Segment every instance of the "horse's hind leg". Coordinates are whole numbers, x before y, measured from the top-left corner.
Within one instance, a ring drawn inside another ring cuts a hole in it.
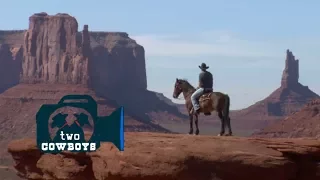
[[[219,134],[217,135],[219,136],[223,136],[225,132],[225,123],[224,118],[221,110],[220,112],[219,110],[218,115],[218,116],[221,122],[221,129]]]
[[[196,133],[194,134],[198,135],[199,134],[198,121],[198,115],[195,115],[195,121],[196,129]]]
[[[226,121],[228,129],[228,134],[225,135],[227,136],[232,136],[232,129],[231,128],[230,117],[226,117]]]
[[[190,126],[189,134],[193,134],[193,114],[189,114]]]

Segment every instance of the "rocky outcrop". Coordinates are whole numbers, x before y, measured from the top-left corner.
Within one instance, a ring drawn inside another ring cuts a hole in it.
[[[83,55],[84,48],[78,47],[77,42],[78,24],[75,18],[67,14],[58,14],[54,16],[50,16],[45,13],[37,13],[29,18],[29,28],[24,37],[24,60],[22,65],[23,69],[22,73],[21,82],[26,83],[51,83],[74,84],[88,84],[89,75],[88,72],[88,61],[90,60]],[[89,43],[84,41],[82,44]],[[83,30],[87,32],[89,30]]]
[[[290,88],[294,88],[295,86],[299,86],[299,60],[295,59],[295,57],[292,52],[288,49],[286,52],[285,68],[284,68],[281,81],[281,87]]]
[[[135,91],[147,90],[146,70],[145,63],[145,52],[143,47],[138,44],[134,40],[130,39],[127,33],[115,32],[90,32],[90,37],[91,45],[93,52],[93,58],[94,60],[91,65],[95,68],[90,73],[93,87],[104,87],[104,89],[113,89],[117,92],[123,92],[130,88],[130,92]]]
[[[176,135],[149,133],[126,133],[125,152],[120,152],[112,145],[108,143],[103,143],[98,151],[93,153],[80,154],[65,152],[56,155],[50,154],[41,154],[37,148],[35,140],[31,139],[24,139],[12,141],[8,146],[8,150],[15,162],[15,166],[19,176],[28,179],[53,179],[60,180],[64,179],[73,180],[98,180],[106,179],[147,180],[151,179],[182,180],[210,180],[214,179],[229,180],[239,179],[254,180],[258,179],[265,180],[315,180],[320,178],[320,141],[312,140],[295,139],[289,140],[285,139],[271,140],[265,139],[199,136],[194,136]]]
[[[320,138],[320,99],[315,99],[306,104],[301,110],[283,119],[264,128],[260,131],[253,134],[252,136],[257,137],[270,137],[274,138],[275,137],[290,138],[309,137]]]
[[[135,41],[130,38],[127,33],[121,32],[90,32],[88,24],[84,26],[82,31],[78,33],[78,24],[75,18],[65,13],[61,13],[51,16],[46,13],[36,13],[29,18],[29,26],[28,30],[7,31],[0,31],[0,44],[7,44],[11,48],[21,48],[23,55],[21,69],[11,69],[15,76],[21,76],[19,81],[23,83],[70,84],[80,84],[94,89],[98,92],[103,92],[103,94],[112,97],[124,94],[130,94],[135,93],[137,98],[147,89],[147,85],[144,48]],[[10,57],[5,60],[9,61]]]
[[[151,111],[164,109],[171,113],[179,114],[177,108],[160,102],[154,93],[147,91],[147,86],[144,48],[135,41],[130,38],[127,33],[121,32],[90,32],[88,24],[84,26],[82,31],[78,32],[78,24],[75,18],[67,14],[60,13],[56,15],[51,16],[46,13],[36,13],[29,18],[29,26],[28,31],[0,31],[0,39],[7,43],[18,42],[13,40],[20,36],[22,32],[25,32],[23,44],[23,53],[22,70],[15,71],[17,76],[21,74],[20,82],[24,83],[67,84],[83,85],[94,89],[98,94],[115,100],[129,109],[135,109],[131,112],[146,114],[145,108]],[[141,107],[136,107],[139,102]],[[148,100],[152,99],[156,101]]]
[[[253,117],[253,119],[256,119],[257,124],[256,128],[261,128],[273,122],[291,114],[300,110],[306,103],[315,98],[320,97],[306,86],[305,86],[298,82],[299,77],[299,60],[296,60],[294,54],[289,50],[287,50],[286,55],[285,66],[281,80],[281,86],[264,99],[258,102],[247,108],[233,113],[233,116],[237,117],[241,117],[244,119],[248,119],[248,117]]]
[[[11,87],[19,83],[20,78],[20,74],[22,71],[23,49],[23,36],[25,32],[25,30],[21,30],[5,31],[0,30],[0,93],[1,93]]]
[[[134,40],[130,39],[127,33],[119,32],[90,32],[88,24],[84,26],[82,31],[78,33],[78,24],[76,19],[68,14],[62,13],[52,16],[45,13],[36,13],[29,18],[29,26],[28,30],[9,31],[0,31],[0,44],[7,44],[11,48],[18,48],[23,47],[23,54],[22,69],[17,73],[22,75],[20,81],[23,83],[38,83],[61,84],[80,84],[99,89],[112,89],[116,92],[119,90],[127,90],[129,87],[131,91],[137,91],[146,90],[147,86],[144,48],[138,44]]]
[[[0,146],[6,146],[9,140],[24,137],[34,137],[35,131],[35,116],[38,109],[42,104],[51,103],[56,103],[58,99],[67,94],[91,94],[99,99],[99,111],[105,115],[109,115],[115,107],[124,106],[126,115],[125,131],[145,131],[166,132],[170,131],[152,122],[152,117],[156,117],[157,122],[170,117],[182,116],[176,107],[169,105],[158,99],[155,93],[147,90],[144,48],[131,39],[126,32],[90,32],[88,24],[83,26],[82,31],[78,31],[78,24],[75,18],[67,14],[60,13],[52,16],[45,13],[36,13],[29,18],[29,27],[27,31],[0,31],[0,44],[6,44],[1,47],[0,56],[5,58],[0,59],[0,73],[4,73],[0,78],[0,86],[6,91],[0,95],[0,141]],[[2,159],[7,157],[0,149],[0,164],[2,164]],[[11,86],[3,86],[11,77],[15,77],[14,81],[10,80]],[[11,67],[11,62],[17,62],[18,67]],[[19,80],[19,75],[21,83],[12,88]],[[162,112],[167,112],[163,117]]]
[[[19,83],[19,73],[21,72],[22,54],[23,56],[22,47],[11,47],[7,44],[0,44],[0,93],[1,93],[5,90]]]
[[[165,94],[161,93],[154,92],[161,101],[163,101],[168,104],[172,106],[176,106],[176,103],[175,103],[171,100],[165,96],[163,95]]]
[[[10,47],[19,48],[23,46],[24,42],[24,35],[26,31],[27,30],[0,30],[0,44],[6,44],[10,46]]]
[[[10,140],[28,137],[29,138],[35,138],[36,134],[36,114],[42,104],[56,104],[64,96],[68,94],[87,94],[93,97],[98,104],[98,116],[106,116],[111,114],[119,105],[113,100],[99,96],[91,89],[78,85],[50,84],[19,84],[11,88],[0,94],[0,147],[4,147],[6,147]],[[124,106],[125,111],[124,131],[147,132],[157,132],[170,133],[170,131],[152,122],[150,118],[146,117],[144,111],[140,110],[139,112],[133,111],[128,107]],[[5,148],[0,149],[0,168],[2,164],[10,165],[9,157],[7,153],[5,153]],[[73,111],[79,112],[79,108]],[[67,110],[63,110],[64,112],[68,112]]]

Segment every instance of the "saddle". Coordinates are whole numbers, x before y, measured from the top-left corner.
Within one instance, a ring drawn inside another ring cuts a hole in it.
[[[203,93],[199,98],[198,100],[199,102],[200,103],[207,100],[210,100],[210,97],[213,92],[213,89],[209,88],[211,89],[205,89]],[[211,113],[209,112],[204,112],[204,115],[207,116],[211,115]],[[192,107],[191,112],[192,113],[194,109]]]
[[[202,95],[200,96],[199,101],[199,102],[207,100],[209,100],[211,95],[213,91],[213,89],[209,88],[211,89],[205,89]]]

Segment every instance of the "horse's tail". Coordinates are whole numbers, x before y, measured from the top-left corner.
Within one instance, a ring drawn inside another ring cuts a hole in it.
[[[225,118],[229,118],[229,114],[230,104],[230,98],[226,93],[225,98],[225,102],[223,112],[223,114]]]

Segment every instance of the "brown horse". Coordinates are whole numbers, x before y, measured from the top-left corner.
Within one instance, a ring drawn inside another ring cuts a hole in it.
[[[200,112],[200,113],[204,113],[206,115],[211,115],[211,112],[216,111],[221,121],[221,130],[218,136],[220,136],[224,135],[225,131],[225,125],[227,125],[229,131],[227,135],[225,136],[230,136],[232,135],[232,131],[231,127],[229,114],[230,100],[229,96],[220,92],[214,92],[210,91],[212,92],[206,92],[199,98]],[[189,134],[193,134],[193,117],[195,117],[196,133],[194,134],[198,135],[199,133],[198,122],[198,115],[194,115],[192,111],[193,111],[193,106],[191,102],[191,96],[195,91],[196,89],[186,80],[180,79],[176,79],[175,85],[174,87],[173,98],[178,98],[181,93],[183,93],[184,98],[186,107],[189,113],[190,125],[190,129]]]

